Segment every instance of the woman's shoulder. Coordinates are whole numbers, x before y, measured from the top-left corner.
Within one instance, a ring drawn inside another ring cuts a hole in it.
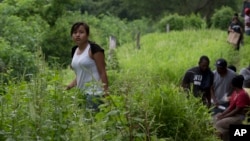
[[[98,52],[103,52],[104,54],[104,49],[98,44],[92,41],[89,41],[90,46],[92,54],[94,54]]]
[[[75,52],[78,46],[76,45],[72,47],[71,50],[71,57],[73,58]]]

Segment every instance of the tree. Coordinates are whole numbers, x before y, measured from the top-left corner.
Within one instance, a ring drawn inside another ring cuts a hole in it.
[[[181,15],[189,15],[192,13],[196,14],[200,13],[205,18],[210,19],[215,9],[217,9],[225,5],[236,10],[234,11],[239,11],[239,1],[231,0],[219,0],[221,1],[213,0],[170,0],[166,1],[160,0],[135,0],[137,1],[131,0],[88,0],[82,4],[81,11],[83,12],[87,12],[91,14],[98,15],[102,13],[109,13],[113,15],[118,16],[121,18],[125,18],[129,20],[137,19],[143,17],[145,17],[153,19],[157,19],[161,18],[164,14],[168,13],[172,14],[177,13]]]

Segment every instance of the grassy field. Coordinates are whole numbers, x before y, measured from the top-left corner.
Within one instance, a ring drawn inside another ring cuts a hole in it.
[[[154,79],[158,83],[160,79],[164,82],[171,82],[175,84],[178,84],[185,70],[198,64],[198,60],[201,55],[206,55],[210,58],[211,62],[210,66],[212,70],[215,68],[214,64],[217,59],[222,57],[228,60],[228,64],[232,64],[238,67],[246,64],[240,62],[241,58],[238,57],[240,53],[233,50],[233,47],[226,42],[227,37],[227,33],[219,30],[188,30],[184,31],[165,33],[160,33],[150,34],[142,37],[141,42],[141,50],[136,50],[134,44],[127,44],[118,48],[117,50],[118,58],[120,65],[126,76],[130,74],[139,73],[136,75],[145,75],[145,78],[150,77],[149,79]],[[241,52],[244,52],[247,46],[245,46]]]
[[[12,80],[4,89],[4,93],[0,98],[0,140],[41,140],[96,141],[106,140],[113,141],[142,141],[146,140],[151,141],[216,141],[209,111],[198,99],[194,98],[187,99],[186,96],[180,88],[179,83],[186,69],[197,65],[200,55],[207,55],[211,60],[210,68],[214,69],[215,60],[221,57],[227,59],[229,64],[234,64],[239,69],[249,64],[249,50],[250,44],[249,37],[245,37],[244,45],[239,52],[234,50],[231,45],[226,42],[227,34],[225,31],[215,30],[188,30],[184,31],[165,33],[155,33],[146,35],[141,38],[141,49],[138,51],[133,43],[127,44],[120,46],[115,50],[120,67],[119,71],[115,70],[108,70],[108,74],[110,86],[110,97],[104,100],[105,104],[101,106],[101,110],[98,114],[93,114],[80,107],[78,104],[84,102],[79,92],[75,89],[69,91],[65,91],[65,86],[75,77],[73,71],[69,69],[64,70],[58,69],[49,70],[45,65],[41,63],[39,73],[28,82],[12,83]]]

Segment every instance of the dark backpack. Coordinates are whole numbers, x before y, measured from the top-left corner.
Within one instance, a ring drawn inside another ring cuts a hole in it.
[[[94,54],[98,52],[103,52],[104,54],[104,49],[102,48],[97,44],[91,41],[89,41],[90,45],[90,47],[92,54]],[[75,52],[78,46],[73,46],[71,52],[71,58],[73,58]]]

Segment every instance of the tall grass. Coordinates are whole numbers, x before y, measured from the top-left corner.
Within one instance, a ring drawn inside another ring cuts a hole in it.
[[[178,84],[185,70],[193,66],[197,66],[199,57],[203,55],[207,55],[210,58],[211,62],[210,66],[212,70],[215,68],[214,66],[216,59],[222,57],[228,60],[229,64],[233,64],[235,53],[231,45],[226,42],[227,33],[219,30],[188,30],[184,31],[180,31],[167,33],[159,33],[151,34],[144,36],[141,40],[141,50],[136,50],[133,44],[128,44],[117,50],[118,54],[118,58],[122,68],[125,72],[123,73],[132,73],[136,72],[140,74],[137,75],[145,75],[145,78],[149,77],[157,82],[160,80],[167,82],[172,82]]]

